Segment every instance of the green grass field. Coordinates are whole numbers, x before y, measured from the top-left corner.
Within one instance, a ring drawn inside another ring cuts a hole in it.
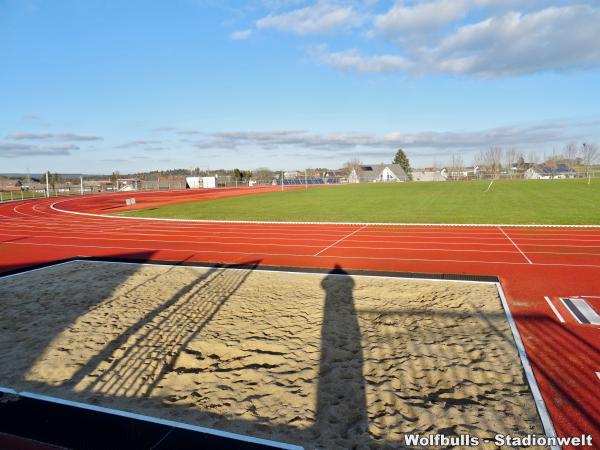
[[[171,218],[245,220],[296,221],[383,222],[414,223],[495,223],[528,224],[600,224],[600,182],[594,180],[590,186],[585,180],[506,180],[494,182],[490,192],[485,192],[489,182],[443,182],[383,184],[360,184],[311,188],[307,190],[292,190],[235,197],[216,200],[182,203],[130,212],[128,216]]]

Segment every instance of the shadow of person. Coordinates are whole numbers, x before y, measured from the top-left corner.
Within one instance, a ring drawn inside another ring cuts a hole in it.
[[[363,354],[361,344],[361,335],[354,303],[353,292],[355,284],[354,279],[337,264],[322,281],[321,285],[325,291],[325,298],[321,342],[321,352],[317,393],[316,421],[314,429],[319,447],[326,448],[350,448],[363,447],[369,444],[367,409],[363,373]]]

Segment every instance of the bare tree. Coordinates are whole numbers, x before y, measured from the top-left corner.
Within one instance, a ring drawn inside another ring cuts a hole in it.
[[[528,155],[528,162],[535,164],[537,164],[539,161],[539,155],[535,152],[531,151]]]
[[[563,152],[566,159],[568,159],[570,163],[573,163],[576,159],[579,153],[579,149],[575,143],[570,143],[566,145],[565,146]]]
[[[501,147],[493,146],[486,150],[481,150],[479,154],[475,158],[475,163],[481,167],[479,168],[483,167],[486,172],[490,173],[493,178],[497,178],[502,166],[501,164],[503,157],[504,152]]]
[[[360,166],[364,164],[357,158],[353,158],[345,163],[344,166],[345,172],[346,170],[348,177],[352,172],[354,170],[358,171],[360,167]]]
[[[464,170],[464,164],[462,156],[460,153],[452,153],[451,158],[451,167],[449,175],[453,181],[459,180]]]
[[[591,181],[591,172],[592,166],[598,159],[600,155],[598,150],[598,146],[592,143],[583,143],[581,148],[581,152],[583,163],[585,166],[588,179],[588,185]]]
[[[494,146],[496,147],[491,147],[488,151],[488,158],[492,167],[492,170],[495,176],[497,177],[502,167],[501,162],[503,158],[503,149],[500,147]]]
[[[516,149],[514,148],[509,148],[505,153],[505,161],[506,167],[509,172],[511,179],[513,175],[513,167],[517,161],[518,157],[518,153]]]
[[[270,184],[275,177],[273,171],[266,167],[260,167],[252,172],[252,178],[258,182],[259,184],[262,183]]]

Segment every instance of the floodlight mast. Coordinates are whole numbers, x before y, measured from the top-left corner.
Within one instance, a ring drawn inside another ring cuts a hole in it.
[[[282,193],[284,189],[283,185],[284,186],[283,180],[284,176],[284,173],[282,169],[281,174],[281,189]]]
[[[46,173],[46,197],[48,198],[50,197],[49,186],[49,179],[50,173],[48,170]]]

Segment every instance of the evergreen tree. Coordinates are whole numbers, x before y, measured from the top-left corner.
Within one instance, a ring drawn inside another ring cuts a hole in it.
[[[392,163],[395,164],[399,164],[405,172],[409,179],[412,179],[412,170],[410,166],[410,163],[403,149],[398,149],[396,153],[395,157]]]

